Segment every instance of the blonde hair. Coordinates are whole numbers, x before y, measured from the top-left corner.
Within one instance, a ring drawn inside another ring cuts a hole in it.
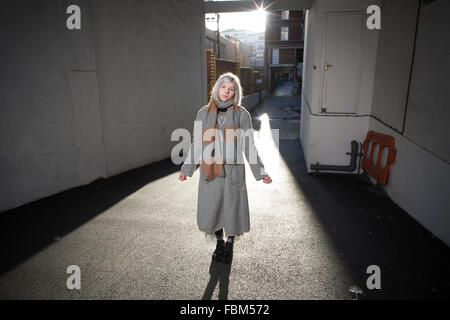
[[[233,99],[235,105],[239,106],[241,105],[242,93],[242,89],[239,78],[234,74],[230,72],[229,72],[222,74],[217,80],[211,92],[210,98],[215,100],[218,104],[219,99],[218,96],[220,86],[224,83],[234,82],[235,86],[235,91]]]

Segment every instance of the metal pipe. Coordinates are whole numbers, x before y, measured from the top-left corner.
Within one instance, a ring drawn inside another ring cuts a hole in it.
[[[357,154],[361,157],[359,157],[358,165],[358,169],[357,174],[360,175],[360,171],[362,158],[363,154],[363,144],[361,143],[359,143],[360,147],[360,152]]]
[[[327,165],[319,164],[319,161],[315,164],[311,164],[311,169],[317,171],[321,170],[340,171],[352,172],[356,169],[356,165],[357,161],[356,161],[358,153],[358,142],[352,139],[351,144],[351,153],[345,153],[351,155],[350,165],[346,166],[336,165]]]

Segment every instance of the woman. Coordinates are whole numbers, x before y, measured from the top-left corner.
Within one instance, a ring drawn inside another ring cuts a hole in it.
[[[250,113],[241,105],[242,91],[239,78],[231,73],[225,73],[220,76],[212,89],[209,103],[201,108],[197,114],[196,121],[201,121],[202,127],[201,133],[202,137],[197,137],[201,143],[195,143],[195,136],[179,175],[179,180],[184,181],[187,176],[192,177],[199,159],[195,157],[201,156],[200,168],[200,177],[198,193],[197,222],[200,230],[209,234],[215,233],[217,241],[216,249],[213,254],[213,261],[222,261],[226,263],[231,263],[234,237],[249,231],[249,210],[245,176],[245,166],[242,157],[243,151],[256,180],[261,180],[267,184],[273,182],[266,172],[255,147]],[[224,231],[227,239],[224,243]]]

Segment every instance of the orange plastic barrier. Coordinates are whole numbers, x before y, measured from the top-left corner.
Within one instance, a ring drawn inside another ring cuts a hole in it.
[[[363,157],[361,165],[361,168],[381,184],[386,185],[387,183],[389,172],[389,166],[394,163],[396,151],[394,147],[395,141],[394,137],[384,134],[370,130],[367,134],[366,138],[364,141],[364,148]],[[388,153],[386,161],[383,167],[381,164],[381,160],[384,148],[388,147]],[[374,150],[377,145],[379,146],[376,160],[375,164],[373,160],[374,154]],[[370,150],[368,150],[370,142]]]

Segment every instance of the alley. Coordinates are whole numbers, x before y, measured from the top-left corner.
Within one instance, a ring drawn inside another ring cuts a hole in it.
[[[250,232],[235,242],[233,262],[228,268],[221,264],[210,264],[215,244],[197,230],[196,209],[199,171],[182,183],[178,179],[179,166],[173,165],[169,159],[54,195],[1,214],[1,240],[0,299],[215,299],[219,298],[238,299],[354,299],[348,288],[355,285],[364,291],[360,299],[450,298],[450,249],[391,201],[367,190],[368,185],[358,177],[334,174],[308,175],[299,140],[300,98],[292,93],[292,84],[288,83],[278,89],[251,112],[259,150],[274,183],[267,185],[254,179],[246,163],[246,173],[250,210]],[[65,282],[70,275],[65,271],[69,265],[78,265],[81,271],[81,290],[68,290]],[[369,290],[366,285],[370,265],[379,265],[381,273],[381,289]],[[279,147],[275,143],[270,129],[279,129]]]

